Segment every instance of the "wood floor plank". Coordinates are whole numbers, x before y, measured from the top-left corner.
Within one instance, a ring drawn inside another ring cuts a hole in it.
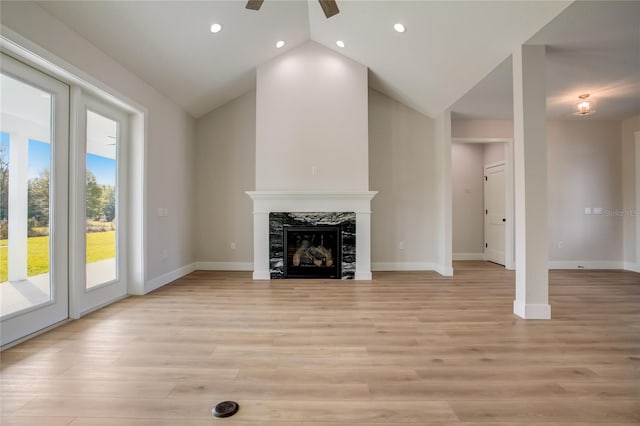
[[[375,272],[373,281],[297,280],[252,281],[250,273],[197,271],[145,296],[130,297],[0,353],[0,404],[3,425],[142,426],[199,426],[207,424],[284,426],[384,425],[459,426],[627,426],[640,424],[640,274],[620,271],[550,271],[551,321],[525,321],[513,315],[514,272],[485,262],[455,262],[455,277],[443,277],[431,272]],[[236,399],[242,408],[234,417],[224,420],[212,418],[211,409],[219,400]]]

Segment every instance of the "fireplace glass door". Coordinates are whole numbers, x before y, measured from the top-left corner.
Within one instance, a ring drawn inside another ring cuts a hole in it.
[[[286,258],[284,264],[284,272],[285,278],[341,278],[341,232],[340,227],[332,226],[316,226],[304,227],[284,226],[284,251]]]

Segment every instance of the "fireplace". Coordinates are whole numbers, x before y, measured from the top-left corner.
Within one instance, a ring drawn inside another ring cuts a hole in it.
[[[340,279],[371,280],[370,257],[371,253],[370,234],[371,199],[375,196],[376,191],[348,192],[314,191],[247,191],[253,201],[254,215],[254,264],[253,279],[285,279],[285,254],[284,227],[301,227],[332,226],[340,229],[340,258],[332,250],[332,253],[340,263]]]
[[[336,226],[321,226],[285,226],[283,239],[285,260],[283,258],[284,278],[326,278],[341,279],[341,228]]]
[[[356,215],[352,212],[271,212],[269,216],[269,241],[270,279],[295,278],[311,278],[354,279],[356,263]]]

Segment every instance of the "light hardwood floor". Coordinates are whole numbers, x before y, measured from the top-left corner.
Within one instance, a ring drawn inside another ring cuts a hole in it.
[[[524,321],[512,315],[514,273],[484,262],[456,263],[456,277],[446,279],[434,273],[375,273],[373,282],[284,280],[252,282],[249,273],[196,272],[144,297],[131,297],[3,352],[1,369],[2,425],[140,426],[259,425],[309,426],[350,425],[546,425],[590,425],[627,426],[640,424],[640,274],[618,271],[553,271],[550,275],[551,321]],[[209,412],[216,402],[230,399],[240,402],[240,412],[229,419],[214,419]]]

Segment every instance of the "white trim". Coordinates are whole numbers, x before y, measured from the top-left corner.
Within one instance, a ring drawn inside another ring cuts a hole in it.
[[[484,255],[485,254],[481,252],[479,253],[453,253],[453,260],[456,261],[483,261],[485,260]]]
[[[623,269],[628,271],[640,273],[640,264],[635,263],[631,262],[624,262]]]
[[[456,137],[452,137],[452,143],[478,143],[482,144],[493,143],[512,143],[514,139],[510,138],[478,138],[474,137],[466,138]]]
[[[551,319],[551,306],[548,304],[524,304],[514,299],[513,306],[514,315],[515,314],[524,319]]]
[[[52,330],[68,323],[72,322],[74,320],[69,318],[53,324],[23,337],[6,344],[7,345],[0,346],[0,352],[11,348],[31,339],[38,336],[48,332]]]
[[[124,109],[131,113],[142,113],[147,114],[147,109],[130,98],[105,84],[83,71],[14,31],[4,25],[0,25],[0,47],[5,51],[29,63],[39,70],[51,75],[69,84],[74,84],[112,104]]]
[[[145,287],[145,294],[157,289],[178,279],[195,271],[196,269],[196,263],[192,263],[159,276],[150,280],[146,282]]]
[[[195,270],[227,271],[253,271],[253,262],[219,262],[203,261],[199,261],[195,263]]]
[[[127,294],[123,294],[125,295],[120,295],[95,306],[93,306],[85,310],[80,312],[80,317],[81,317],[93,312],[110,305],[121,300],[123,300],[130,296]]]
[[[431,262],[372,262],[372,271],[438,271],[438,264]]]
[[[636,254],[635,256],[637,265],[640,265],[640,131],[636,131],[634,134],[635,142],[635,194],[636,212],[635,235]]]
[[[436,265],[436,267],[435,272],[436,272],[445,277],[451,277],[454,275],[454,271],[452,266],[446,266]]]
[[[254,271],[252,275],[252,279],[255,280],[270,280],[270,271]]]
[[[549,269],[562,269],[566,270],[575,269],[600,269],[615,270],[624,269],[624,263],[621,261],[549,261]]]
[[[496,162],[487,164],[484,165],[485,172],[489,169],[490,169],[501,166],[505,167],[505,161],[500,161]]]

